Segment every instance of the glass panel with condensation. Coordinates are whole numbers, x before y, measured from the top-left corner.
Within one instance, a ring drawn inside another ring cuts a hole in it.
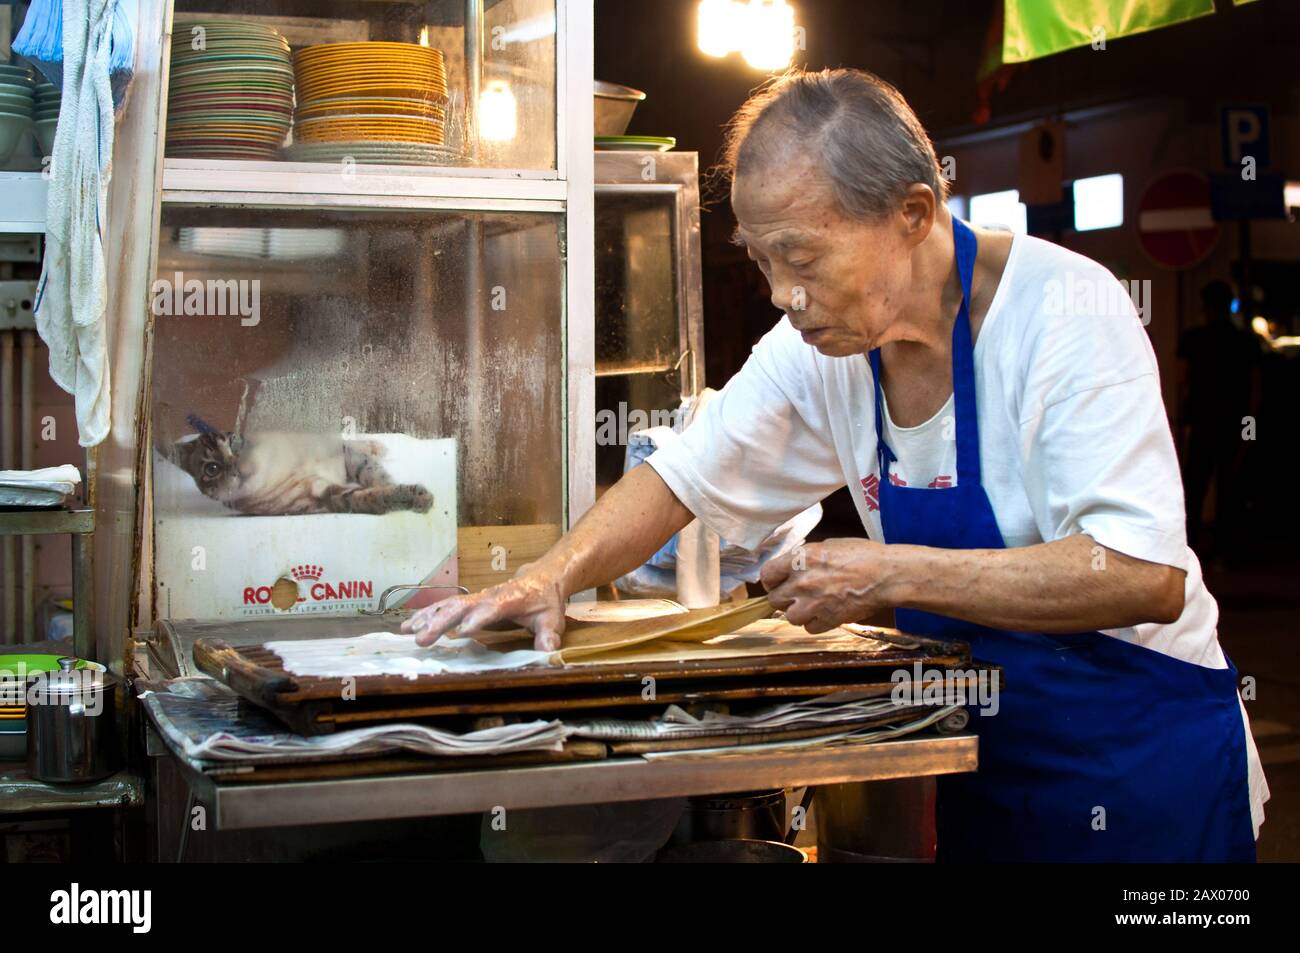
[[[561,216],[548,213],[216,208],[168,204],[163,210],[156,281],[153,286],[152,487],[159,608],[161,617],[238,618],[290,611],[346,612],[369,606],[388,585],[457,580],[473,588],[492,578],[507,578],[527,556],[558,536],[564,517],[564,366]]]
[[[680,328],[676,241],[676,196],[672,193],[598,192],[596,202],[596,430],[597,494],[604,492],[623,472],[627,432],[649,426],[668,424],[682,397]]]

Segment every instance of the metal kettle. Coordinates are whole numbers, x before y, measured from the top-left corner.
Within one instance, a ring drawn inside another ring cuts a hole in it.
[[[50,673],[38,684],[31,686],[27,710],[28,728],[27,760],[28,772],[34,779],[51,783],[86,783],[108,777],[117,771],[121,763],[115,716],[115,691],[119,680],[109,672],[88,668],[76,669],[77,658],[58,659],[59,671]]]

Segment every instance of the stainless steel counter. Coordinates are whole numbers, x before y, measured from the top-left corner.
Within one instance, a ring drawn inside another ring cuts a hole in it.
[[[775,750],[725,751],[649,759],[639,757],[554,765],[278,783],[233,784],[216,782],[178,762],[197,802],[205,807],[209,824],[217,831],[478,813],[496,808],[519,809],[639,800],[759,789],[918,777],[973,771],[977,766],[978,739],[972,734],[938,736],[929,734],[895,741]]]

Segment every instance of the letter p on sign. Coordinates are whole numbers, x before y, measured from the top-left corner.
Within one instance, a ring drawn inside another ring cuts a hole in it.
[[[1222,107],[1221,115],[1221,133],[1224,165],[1235,170],[1240,167],[1243,157],[1251,156],[1259,169],[1268,168],[1271,164],[1269,108],[1264,105],[1235,104]]]

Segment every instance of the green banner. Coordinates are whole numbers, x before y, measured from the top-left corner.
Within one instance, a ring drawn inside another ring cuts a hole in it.
[[[1122,37],[1137,34],[1213,13],[1215,0],[1039,0],[1005,0],[1005,20],[1003,44],[1003,63],[1028,61],[1072,48],[1095,45]]]

